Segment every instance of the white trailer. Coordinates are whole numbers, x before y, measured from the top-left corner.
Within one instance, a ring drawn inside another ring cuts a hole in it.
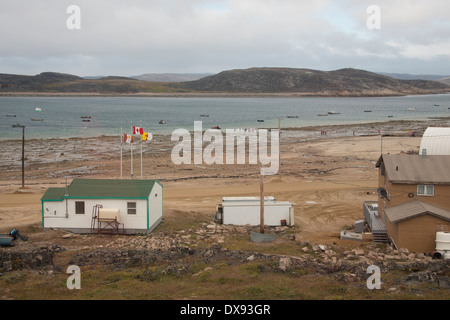
[[[260,224],[260,197],[222,197],[222,203],[217,205],[217,210],[214,220],[226,225],[247,225],[256,226]],[[287,201],[276,201],[274,197],[264,197],[264,224],[268,226],[281,226],[285,225],[290,226],[294,226],[294,208],[291,202]]]
[[[138,180],[88,179],[82,179],[76,178],[65,188],[49,188],[41,199],[42,207],[42,225],[43,229],[59,228],[76,233],[86,233],[119,232],[129,234],[150,233],[161,223],[163,212],[163,187],[158,180]]]

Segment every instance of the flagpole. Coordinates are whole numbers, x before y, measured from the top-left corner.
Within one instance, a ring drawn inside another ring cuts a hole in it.
[[[131,179],[133,179],[133,149],[132,144],[133,146],[132,142],[130,148],[131,146]],[[131,131],[133,134],[133,126],[131,121]]]
[[[143,158],[142,153],[143,153],[142,150],[142,139],[143,131],[141,136],[140,143],[140,149],[141,155],[140,153],[141,167],[141,181],[143,178],[143,166],[142,159],[143,161],[142,156]],[[140,121],[140,127],[142,131],[142,121]]]
[[[123,168],[122,170],[123,164],[122,166],[123,158],[123,127],[121,127],[121,133],[120,137],[121,141],[120,148],[120,179],[124,178],[123,177]]]

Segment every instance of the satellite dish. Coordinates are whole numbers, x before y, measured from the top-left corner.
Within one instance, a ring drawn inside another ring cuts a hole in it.
[[[382,198],[386,198],[389,202],[390,200],[390,198],[388,193],[386,189],[382,187],[378,188],[377,191],[378,195]]]

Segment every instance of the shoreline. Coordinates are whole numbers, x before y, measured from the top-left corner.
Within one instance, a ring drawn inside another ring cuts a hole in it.
[[[410,127],[413,125],[420,130],[418,132],[423,130],[423,127],[434,122],[446,122],[450,121],[450,116],[445,116],[443,117],[429,117],[425,119],[415,120],[392,120],[380,121],[378,120],[366,122],[349,123],[333,124],[315,125],[300,127],[281,127],[280,131],[292,132],[293,131],[306,131],[306,132],[327,130],[329,132],[333,132],[332,130],[338,130],[359,128],[363,128],[371,126],[376,126],[382,128],[387,126],[393,128],[396,126],[401,126],[397,131],[402,130],[405,125]],[[42,138],[36,138],[26,139],[26,143],[29,143],[41,141],[64,140],[78,140],[101,139],[119,139],[120,141],[121,134],[114,135],[100,134],[101,135],[89,136],[76,136],[64,137]],[[171,133],[153,133],[153,137],[169,137],[170,140]],[[3,139],[0,138],[0,143],[11,141],[22,141],[22,138],[12,139],[7,138]],[[274,127],[272,128],[256,128],[256,130],[260,129],[275,130],[279,127]],[[193,134],[194,130],[189,130],[190,134]],[[375,132],[370,135],[377,135]],[[222,132],[226,129],[221,129]]]
[[[443,119],[432,119],[424,121],[392,121],[353,125],[312,126],[300,128],[282,128],[280,142],[281,172],[287,170],[289,175],[298,176],[295,167],[290,168],[293,162],[305,163],[310,166],[309,161],[298,160],[283,162],[283,158],[307,158],[310,152],[325,152],[329,150],[341,154],[340,145],[344,146],[354,139],[358,144],[361,139],[375,146],[369,149],[363,144],[360,149],[372,155],[371,161],[376,161],[379,156],[380,139],[384,136],[383,147],[389,142],[394,146],[388,152],[396,152],[395,142],[402,146],[402,140],[411,140],[417,145],[414,149],[408,148],[405,152],[419,152],[420,138],[427,127],[450,127],[450,117]],[[30,139],[25,141],[25,170],[26,182],[35,185],[51,183],[77,177],[120,177],[120,161],[121,145],[119,136],[102,136],[87,138],[75,138]],[[242,166],[206,165],[174,165],[171,160],[171,153],[178,141],[171,141],[170,135],[155,134],[153,140],[142,144],[142,153],[145,170],[144,179],[163,179],[167,181],[191,180],[201,178],[223,179],[230,178],[234,181],[253,177],[254,169],[249,163]],[[21,183],[21,140],[6,140],[0,142],[2,153],[0,157],[0,186],[9,189]],[[122,148],[124,177],[130,177],[131,150],[135,153],[134,164],[136,177],[140,176],[140,145],[123,143]],[[303,149],[306,145],[323,145],[319,148]],[[319,160],[320,156],[317,161],[321,168],[329,159]],[[357,152],[354,157],[365,157]],[[327,173],[329,169],[317,169]],[[204,146],[209,143],[204,140]]]
[[[450,88],[448,91],[444,90],[435,92],[409,93],[387,94],[360,94],[338,93],[328,93],[314,92],[310,93],[306,92],[254,93],[210,92],[168,92],[156,93],[158,92],[148,93],[143,92],[135,93],[125,93],[121,94],[117,93],[106,93],[72,92],[74,93],[60,92],[0,92],[0,97],[138,97],[145,97],[178,98],[199,98],[203,97],[228,98],[246,98],[244,97],[255,98],[277,97],[284,98],[328,98],[365,98],[396,97],[418,96],[431,95],[446,95],[450,94]]]

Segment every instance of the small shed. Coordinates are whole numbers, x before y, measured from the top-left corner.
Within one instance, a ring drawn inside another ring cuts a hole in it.
[[[421,155],[450,155],[450,128],[446,127],[428,127],[422,137],[419,153]]]
[[[216,220],[228,225],[247,225],[256,226],[260,224],[260,197],[222,197],[222,203],[217,205]],[[264,197],[264,224],[268,226],[280,226],[284,225],[289,226],[294,226],[294,208],[291,202],[287,201],[276,201],[274,197]]]
[[[42,225],[44,229],[57,228],[71,231],[75,233],[85,233],[118,232],[127,234],[150,233],[162,221],[163,209],[163,186],[158,180],[144,180],[80,179],[76,178],[66,188],[49,188],[41,198],[42,208]]]

